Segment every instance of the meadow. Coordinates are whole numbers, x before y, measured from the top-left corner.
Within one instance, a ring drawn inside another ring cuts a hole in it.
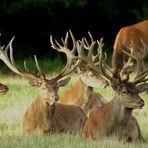
[[[16,75],[5,75],[1,74],[0,78],[0,82],[8,86],[9,90],[7,94],[0,96],[0,148],[57,148],[62,148],[60,147],[67,148],[107,148],[111,147],[124,148],[148,148],[148,116],[147,112],[148,108],[148,94],[144,93],[140,94],[145,101],[145,105],[142,109],[138,109],[133,111],[134,116],[136,117],[139,123],[143,136],[146,141],[145,143],[137,142],[130,143],[126,143],[122,141],[119,141],[115,138],[106,138],[106,139],[94,142],[90,140],[84,140],[81,136],[81,132],[76,135],[62,134],[55,134],[43,136],[44,135],[24,135],[22,132],[22,121],[23,115],[26,109],[31,103],[34,98],[39,94],[37,88],[31,87],[25,79]],[[110,86],[105,89],[96,89],[94,90],[100,93],[108,100],[112,99],[114,93]],[[75,84],[79,76],[73,75],[71,80],[69,84],[59,90],[59,94],[62,94],[63,91],[71,87]],[[47,76],[51,78],[51,73]],[[5,72],[7,73],[11,72],[6,70]]]

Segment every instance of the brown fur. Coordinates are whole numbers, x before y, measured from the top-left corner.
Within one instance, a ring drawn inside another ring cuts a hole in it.
[[[99,107],[103,105],[103,103],[107,102],[104,97],[100,94],[99,93],[95,93],[93,92],[93,88],[88,86],[87,85],[83,83],[81,79],[79,79],[76,84],[75,86],[68,90],[64,92],[64,93],[60,98],[60,103],[65,104],[72,104],[77,105],[84,109],[85,113],[88,114],[93,109],[97,107]]]
[[[52,124],[52,128],[54,132],[75,133],[80,132],[82,129],[86,120],[87,120],[87,117],[83,110],[79,107],[74,105],[70,105],[58,104],[57,102],[55,109],[55,113],[53,117]]]
[[[27,110],[24,116],[23,121],[23,131],[26,133],[35,133],[42,134],[54,132],[62,132],[67,133],[65,132],[74,133],[81,130],[83,126],[85,121],[86,121],[87,117],[81,108],[77,107],[78,106],[68,105],[57,104],[49,105],[47,102],[43,101],[42,97],[37,97],[37,98],[31,105]]]
[[[134,127],[130,127],[133,126],[137,129],[139,133],[136,135],[138,135],[137,140],[138,138],[140,139],[142,138],[140,130],[136,120],[133,116],[131,116],[132,112],[132,107],[137,108],[135,107],[139,105],[138,104],[143,102],[138,95],[134,95],[136,92],[135,88],[133,86],[126,84],[126,86],[121,89],[119,93],[117,93],[113,100],[105,104],[101,107],[97,109],[90,113],[89,117],[86,122],[84,126],[83,133],[83,137],[85,138],[89,138],[95,140],[113,135],[118,137],[119,139],[124,138],[126,137],[127,139],[124,140],[128,140],[128,137],[129,136],[133,134],[136,131],[131,129]],[[122,89],[130,89],[131,90],[127,92],[131,94],[130,95],[128,94],[126,95],[122,94]],[[135,120],[133,123],[133,117]],[[131,140],[134,140],[134,136],[132,137],[133,139]],[[128,135],[127,137],[126,133],[128,133]],[[131,133],[130,129],[131,130],[133,131]]]
[[[83,84],[81,80],[78,80],[75,86],[65,91],[60,97],[59,103],[66,104],[74,104],[80,106],[83,104],[84,100],[83,101],[84,97],[83,98],[84,94],[85,88],[85,84]]]
[[[128,119],[130,120],[128,121],[126,129],[123,131],[123,135],[122,136],[124,137],[122,137],[124,140],[129,142],[137,140],[144,141],[144,139],[141,133],[140,127],[137,120],[134,116],[132,116]]]
[[[86,85],[79,79],[74,87],[70,89],[63,93],[65,94],[61,97],[61,98],[60,102],[64,104],[69,104],[71,103],[76,104],[82,108],[88,116],[92,111],[93,111],[97,109],[98,108],[102,107],[107,101],[103,96],[98,93],[93,92],[93,88]],[[133,116],[131,115],[127,124],[127,126],[123,132],[123,136],[122,136],[125,141],[142,140],[143,142],[143,139],[139,125],[137,119]]]
[[[148,43],[148,20],[144,20],[146,21],[141,22],[121,28],[117,34],[116,39],[115,37],[114,48],[112,60],[112,64],[115,78],[116,77],[119,69],[120,71],[123,66],[123,62],[126,58],[125,54],[121,51],[124,50],[129,51],[129,50],[126,46],[128,45],[133,41],[135,49],[136,50],[140,53],[139,54],[143,51],[143,46],[140,40],[141,38],[147,45]],[[140,68],[141,68],[140,66],[139,70],[140,72]],[[142,65],[142,64],[143,63],[139,64]]]

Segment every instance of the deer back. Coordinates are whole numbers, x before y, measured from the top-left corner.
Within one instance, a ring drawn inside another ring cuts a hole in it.
[[[147,45],[148,43],[148,32],[145,30],[148,30],[148,20],[144,20],[146,21],[141,22],[121,28],[117,34],[115,40],[113,50],[112,63],[114,74],[117,78],[117,71],[122,69],[123,65],[124,65],[124,61],[127,60],[127,55],[125,55],[122,51],[122,50],[126,50],[127,52],[131,52],[130,51],[127,46],[131,43],[131,40],[134,44],[134,50],[136,50],[140,56],[140,54],[143,54],[143,43],[142,45],[141,38]],[[141,62],[141,66],[142,68],[142,64]]]
[[[52,125],[51,126],[54,132],[58,132],[59,134],[59,132],[68,133],[73,133],[77,134],[76,133],[81,131],[87,118],[86,114],[84,112],[80,107],[73,105],[66,105],[57,103],[55,109],[55,113],[52,121]]]

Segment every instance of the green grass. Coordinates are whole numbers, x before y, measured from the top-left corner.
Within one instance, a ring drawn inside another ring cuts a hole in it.
[[[4,95],[0,96],[0,148],[27,148],[25,147],[32,148],[62,148],[60,147],[67,148],[109,148],[107,147],[128,148],[147,148],[148,146],[148,116],[147,112],[148,108],[148,98],[147,100],[148,95],[144,93],[140,95],[142,96],[142,97],[145,101],[145,105],[143,109],[139,110],[136,110],[132,113],[136,116],[141,128],[142,134],[144,138],[147,142],[143,144],[144,143],[137,142],[129,144],[117,140],[113,138],[107,139],[105,139],[101,141],[94,142],[90,140],[85,140],[81,138],[81,134],[76,135],[56,134],[45,136],[37,135],[39,136],[31,135],[23,135],[22,130],[22,118],[24,113],[26,109],[30,104],[35,96],[37,96],[38,92],[37,89],[31,87],[27,82],[27,81],[22,78],[15,76],[8,76],[6,77],[1,77],[0,82],[6,84],[9,88],[10,89],[8,93]],[[114,93],[110,87],[108,87],[108,88],[100,90],[95,89],[109,100],[111,99],[114,94]],[[70,87],[76,83],[77,77],[73,77],[71,82],[65,87],[60,90],[60,93],[65,90],[65,89]]]

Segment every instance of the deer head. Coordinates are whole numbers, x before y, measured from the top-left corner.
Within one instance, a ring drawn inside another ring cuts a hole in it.
[[[41,98],[44,99],[47,103],[51,105],[57,101],[58,101],[59,97],[58,92],[58,88],[66,85],[70,80],[70,78],[63,78],[70,73],[76,68],[79,63],[79,59],[75,62],[71,62],[71,60],[69,59],[67,59],[67,63],[65,67],[53,78],[51,79],[47,79],[47,78],[43,72],[41,70],[38,63],[36,56],[34,56],[36,65],[38,72],[37,74],[34,74],[29,71],[27,67],[25,61],[24,64],[25,72],[23,72],[17,68],[15,61],[13,57],[12,40],[13,42],[14,36],[6,47],[1,48],[0,53],[0,57],[5,64],[14,72],[22,76],[28,80],[30,85],[35,87],[39,88]],[[8,57],[8,50],[10,54]]]
[[[80,70],[79,71],[81,80],[87,85],[91,87],[102,88],[104,88],[108,86],[109,84],[107,80],[101,75],[102,74],[97,72],[99,71],[98,67],[97,67],[100,61],[99,62],[99,58],[97,54],[95,56],[94,51],[96,43],[96,41],[94,41],[92,36],[90,32],[88,32],[91,42],[90,40],[90,44],[85,37],[84,39],[83,37],[82,41],[77,41],[77,47],[79,58],[85,62],[86,62],[86,64],[81,66],[80,64],[79,68],[80,66]],[[87,56],[85,55],[86,53],[87,51]],[[84,50],[85,48],[85,52]]]
[[[138,85],[138,83],[141,87],[141,85],[145,85],[145,87],[148,83],[146,82],[148,79],[148,78],[146,78],[148,74],[148,70],[147,69],[143,72],[142,72],[131,81],[130,78],[130,72],[126,73],[126,78],[123,79],[123,78],[121,74],[122,69],[118,74],[118,78],[114,78],[111,69],[109,71],[108,68],[109,68],[105,62],[105,59],[103,62],[103,59],[102,48],[99,48],[98,52],[100,59],[100,63],[99,65],[102,75],[107,78],[110,82],[112,87],[115,91],[116,93],[116,97],[121,103],[123,105],[127,108],[134,109],[138,108],[142,108],[144,106],[144,102],[138,94],[145,90],[143,89],[141,89]],[[98,44],[103,47],[102,41],[97,41]],[[133,53],[132,51],[131,53]],[[130,57],[132,57],[131,55]],[[138,63],[137,64],[138,66]],[[146,84],[143,84],[144,83]]]

